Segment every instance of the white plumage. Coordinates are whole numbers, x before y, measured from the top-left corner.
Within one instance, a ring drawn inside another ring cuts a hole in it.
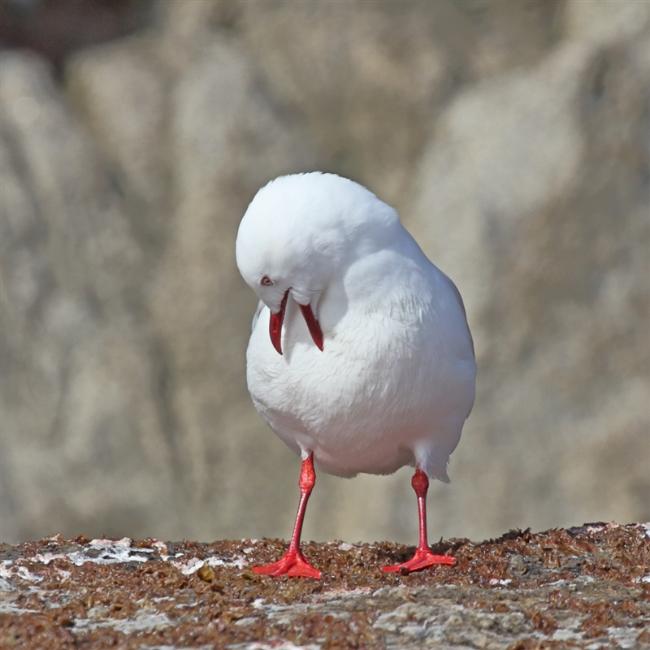
[[[247,382],[255,407],[282,440],[305,458],[312,452],[316,466],[329,473],[348,477],[360,473],[389,474],[405,464],[416,465],[429,476],[447,481],[446,463],[457,444],[474,399],[476,369],[472,342],[461,297],[451,280],[430,262],[401,223],[395,210],[357,183],[332,174],[310,173],[281,177],[264,186],[254,198],[241,221],[236,243],[237,263],[243,277],[260,299],[247,352]],[[283,354],[279,354],[268,335],[271,312],[277,313],[288,290],[281,336]],[[315,345],[298,305],[310,305],[323,333],[323,351]]]

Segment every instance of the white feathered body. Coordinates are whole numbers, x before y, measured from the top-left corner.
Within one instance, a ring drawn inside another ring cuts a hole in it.
[[[288,303],[282,339],[283,355],[278,354],[269,341],[269,309],[260,302],[247,352],[247,382],[255,407],[281,439],[296,452],[313,452],[316,465],[327,472],[344,477],[362,473],[385,474],[415,462],[431,476],[447,482],[446,465],[473,405],[476,368],[471,337],[460,295],[451,281],[429,261],[406,230],[397,222],[391,239],[377,249],[349,255],[350,262],[343,263],[321,295],[316,309],[324,335],[324,351],[317,349],[294,301]]]

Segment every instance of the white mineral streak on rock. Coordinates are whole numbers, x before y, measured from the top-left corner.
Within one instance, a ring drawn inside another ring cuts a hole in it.
[[[170,563],[177,568],[185,575],[192,575],[202,567],[205,565],[212,567],[222,566],[225,567],[234,567],[240,569],[244,568],[247,564],[246,558],[242,557],[235,558],[234,560],[227,560],[216,557],[210,557],[203,560],[196,557],[192,557],[184,561],[173,561]]]
[[[242,569],[248,564],[248,560],[245,558],[240,556],[231,560],[225,560],[220,558],[212,557],[208,558],[206,561],[207,564],[212,567],[219,566],[230,567],[234,567],[238,569]]]
[[[0,614],[19,614],[33,613],[37,610],[22,608],[17,606],[11,602],[0,602]]]
[[[167,561],[170,556],[169,551],[167,545],[163,542],[158,540],[154,542],[153,541],[152,545],[158,552],[160,556],[163,561]],[[176,555],[181,555],[180,553]]]
[[[372,589],[369,587],[359,587],[354,589],[338,588],[332,589],[320,594],[314,594],[314,602],[323,602],[321,601],[331,602],[337,600],[342,600],[359,597],[360,596],[365,596],[371,593]],[[372,595],[376,595],[376,591],[375,593]]]
[[[128,619],[112,619],[96,620],[93,618],[75,619],[74,631],[87,630],[109,627],[125,634],[129,634],[142,631],[148,631],[165,628],[171,625],[170,619],[164,613],[157,613],[151,610],[144,609],[137,612],[135,617]],[[100,617],[103,613],[103,608],[90,608],[89,614],[95,613]]]
[[[239,643],[235,645],[227,646],[233,650],[259,650],[320,650],[321,646],[311,642],[309,645],[296,645],[289,641],[279,642],[281,643],[276,642],[266,643],[261,643],[257,642],[253,643]]]
[[[592,524],[586,524],[585,527],[586,531],[591,534],[599,532],[604,530],[607,526],[607,524],[603,523],[596,523]]]
[[[552,634],[551,640],[556,641],[574,641],[582,639],[582,634],[576,632],[570,629],[558,629]]]
[[[171,563],[185,575],[192,575],[203,566],[244,568],[248,562],[244,556],[227,559],[213,556],[205,559],[193,557],[183,561],[175,559],[185,555],[181,552],[170,555],[166,544],[162,542],[153,542],[152,548],[132,546],[132,540],[126,537],[118,540],[93,539],[82,549],[66,553],[46,552],[36,554],[30,561],[48,566],[53,560],[61,560],[79,566],[89,563],[107,565],[135,562],[145,562],[156,559],[154,553],[158,552],[162,561]],[[14,564],[10,559],[0,563],[0,578],[8,579],[15,575],[29,582],[40,582],[43,578],[28,571],[26,567]],[[68,579],[71,575],[69,571],[57,569],[62,579]],[[249,554],[255,550],[247,547],[243,552]],[[0,589],[8,590],[0,582]]]
[[[56,568],[57,573],[63,581],[65,581],[69,579],[71,575],[71,572],[66,570],[57,568],[57,570]]]
[[[175,561],[171,562],[174,566],[180,570],[184,575],[190,575],[194,573],[204,565],[204,561],[201,560],[195,557],[193,557],[183,562],[179,561]]]
[[[16,575],[20,578],[26,581],[31,582],[40,582],[44,579],[42,576],[36,575],[30,572],[25,566],[19,565],[16,569]]]
[[[0,563],[0,590],[10,591],[13,587],[9,579],[16,577],[28,582],[41,582],[43,578],[30,572],[27,568],[20,563],[22,560],[15,562],[11,560],[5,560]],[[9,587],[6,590],[3,586]]]
[[[630,627],[626,628],[616,627],[607,627],[608,639],[608,643],[610,643],[614,646],[619,645],[617,646],[624,649],[631,648],[635,648],[639,647],[637,644],[637,637],[639,632],[636,628]]]
[[[12,575],[12,571],[10,568],[14,561],[11,560],[3,560],[0,564],[0,578],[9,579]]]
[[[141,650],[179,650],[179,646],[175,645],[165,645],[145,646],[140,646]],[[205,645],[197,646],[192,648],[192,650],[213,650],[214,646],[211,644],[207,644]]]
[[[169,551],[167,543],[157,540],[152,543],[152,545],[156,551],[157,550],[161,559],[164,561],[168,561],[172,557],[176,558],[181,557],[185,554],[182,552],[177,552],[172,556]]]
[[[45,565],[49,565],[53,560],[60,559],[66,560],[70,559],[64,554],[60,553],[54,553],[47,552],[35,554],[32,560]]]
[[[78,567],[88,562],[98,564],[111,564],[131,562],[145,562],[149,560],[148,554],[154,553],[154,549],[146,548],[135,548],[131,546],[132,540],[126,537],[118,540],[100,539],[92,539],[83,550],[69,553],[39,553],[34,556],[34,560],[47,565],[54,560],[59,559],[70,561]]]

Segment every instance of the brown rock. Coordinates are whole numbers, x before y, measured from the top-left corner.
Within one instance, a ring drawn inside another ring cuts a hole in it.
[[[122,648],[159,647],[248,647],[254,643],[277,647],[384,647],[417,648],[462,647],[515,648],[570,646],[580,648],[618,644],[626,648],[645,641],[642,629],[650,624],[650,606],[634,568],[650,562],[650,540],[644,525],[593,525],[541,533],[512,531],[498,539],[475,544],[468,541],[444,543],[459,560],[456,567],[440,567],[403,576],[384,574],[379,567],[413,551],[393,544],[359,544],[342,551],[338,543],[306,544],[305,554],[324,570],[322,581],[256,576],[248,567],[276,556],[285,543],[278,540],[199,543],[187,541],[173,544],[173,557],[161,552],[161,544],[152,540],[92,540],[80,543],[57,538],[0,549],[0,637],[4,644],[34,642],[52,649],[74,647],[103,648],[112,643]],[[541,569],[533,576],[510,575],[502,562],[510,555],[524,555]],[[544,557],[550,550],[559,558],[559,566],[545,566]],[[582,562],[580,571],[563,569],[577,557]]]

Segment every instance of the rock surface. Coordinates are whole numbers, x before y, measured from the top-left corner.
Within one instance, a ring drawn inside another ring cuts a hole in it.
[[[427,253],[460,284],[474,332],[479,364],[478,402],[450,468],[453,484],[431,488],[431,524],[438,534],[483,537],[514,526],[549,527],[586,519],[647,520],[650,516],[648,457],[650,358],[645,334],[650,316],[650,144],[650,0],[596,2],[553,0],[336,3],[314,2],[125,2],[129,12],[110,34],[128,34],[92,47],[78,40],[84,29],[56,34],[56,53],[40,46],[56,66],[33,53],[13,50],[18,32],[6,39],[7,11],[39,12],[42,4],[9,1],[0,9],[0,128],[0,540],[16,540],[84,529],[95,534],[206,538],[286,534],[294,504],[297,461],[254,414],[244,387],[244,352],[254,299],[239,278],[232,259],[236,224],[258,185],[281,173],[318,168],[349,174],[395,204]],[[349,482],[320,475],[305,525],[309,537],[414,540],[416,522],[407,469],[392,477],[361,477]]]
[[[513,531],[495,540],[475,544],[463,539],[439,543],[439,551],[455,555],[458,565],[401,576],[381,573],[380,566],[408,555],[413,550],[393,544],[307,543],[305,552],[323,571],[323,580],[262,578],[250,572],[250,566],[277,557],[284,544],[278,540],[198,543],[166,543],[154,540],[63,539],[59,536],[18,546],[0,545],[0,643],[3,648],[20,647],[75,648],[251,648],[495,648],[650,648],[650,525],[598,524],[534,534],[529,531]]]

